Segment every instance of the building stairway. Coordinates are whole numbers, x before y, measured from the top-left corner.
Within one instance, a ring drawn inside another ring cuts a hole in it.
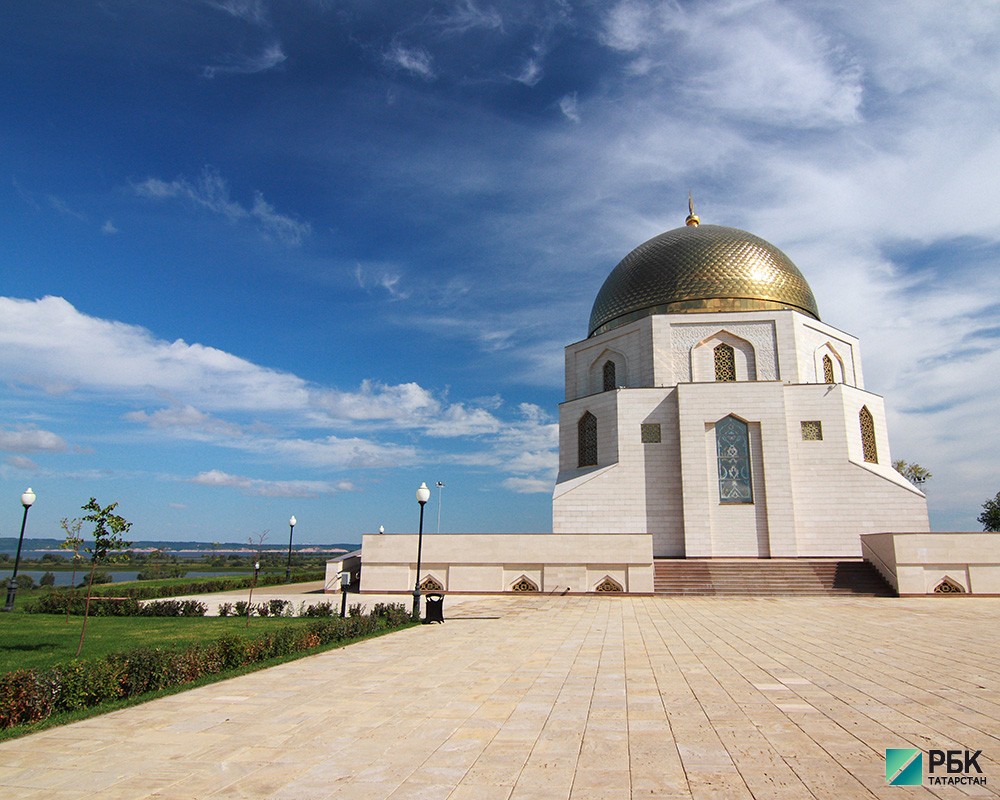
[[[654,559],[654,591],[658,594],[683,595],[738,595],[761,596],[805,595],[894,596],[893,590],[872,565],[860,559]]]

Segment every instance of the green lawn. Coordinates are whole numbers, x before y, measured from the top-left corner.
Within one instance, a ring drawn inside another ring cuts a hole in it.
[[[255,635],[275,627],[307,625],[311,620],[304,618],[252,617],[248,628],[245,618],[219,618],[91,617],[88,622],[85,643],[80,657],[90,660],[139,646],[157,646],[172,647],[216,640],[221,634]],[[64,615],[30,614],[15,610],[9,613],[0,613],[0,673],[23,668],[43,668],[75,658],[83,617],[71,616],[68,624]]]

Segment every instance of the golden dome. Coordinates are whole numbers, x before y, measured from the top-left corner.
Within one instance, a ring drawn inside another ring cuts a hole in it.
[[[819,320],[818,309],[810,287],[799,270],[780,249],[753,234],[734,228],[693,223],[661,234],[638,246],[615,267],[597,295],[590,318],[589,337],[647,316],[661,314],[747,311],[789,309],[803,312]]]

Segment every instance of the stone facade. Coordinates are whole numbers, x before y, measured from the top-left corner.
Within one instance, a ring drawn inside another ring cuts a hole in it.
[[[421,584],[430,580],[447,592],[467,593],[524,591],[552,593],[584,593],[614,591],[649,594],[654,590],[651,539],[645,535],[466,534],[432,534],[424,536],[421,566]],[[367,593],[409,593],[416,582],[417,534],[366,534],[363,538],[362,592]]]
[[[932,594],[936,595],[977,594],[1000,595],[1000,535],[995,533],[973,532],[943,532],[939,533],[878,533],[861,536],[864,557],[878,569],[900,596]]]
[[[795,310],[652,315],[566,347],[566,399],[560,408],[560,468],[553,499],[554,533],[604,533],[608,531],[651,534],[656,557],[828,557],[861,555],[859,534],[890,530],[928,531],[926,497],[892,468],[883,400],[864,389],[858,339]],[[729,416],[745,425],[749,442],[749,502],[725,502],[721,500],[716,426]],[[597,420],[597,465],[579,466],[578,420],[589,411]],[[720,346],[731,353],[726,358],[736,380],[716,380],[716,354]],[[605,390],[605,364],[614,362],[615,386]],[[869,414],[867,444],[861,414]]]

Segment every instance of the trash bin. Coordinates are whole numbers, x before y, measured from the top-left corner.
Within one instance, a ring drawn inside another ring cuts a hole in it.
[[[426,623],[436,622],[443,623],[443,604],[444,596],[440,594],[430,594],[426,596],[426,615],[424,621]]]

